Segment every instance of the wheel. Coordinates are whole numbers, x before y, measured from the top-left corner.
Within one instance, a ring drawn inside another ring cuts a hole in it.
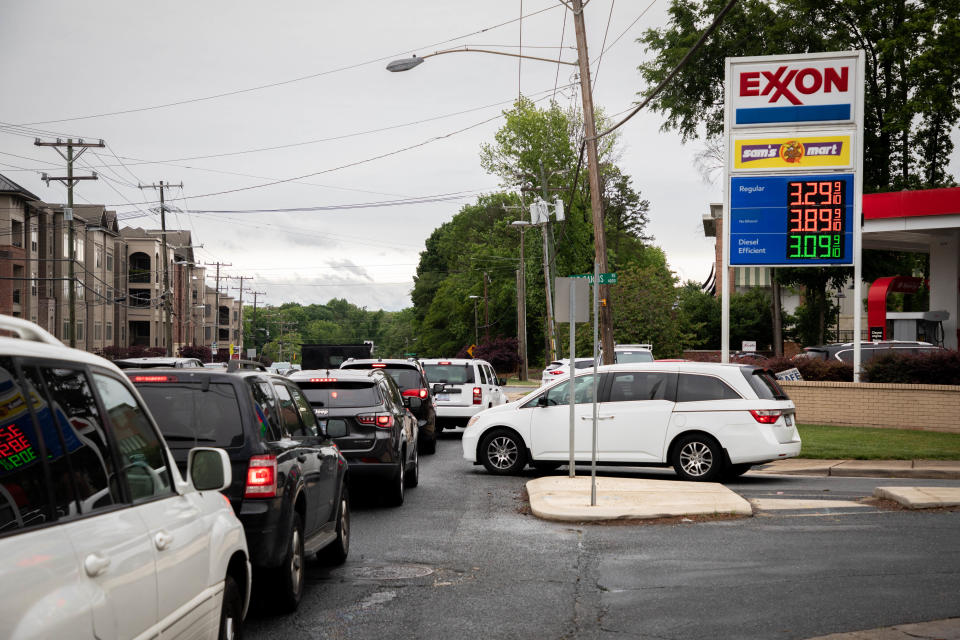
[[[290,612],[296,609],[302,596],[304,581],[303,571],[304,565],[303,527],[300,515],[295,512],[288,540],[288,547],[283,562],[275,571],[274,590],[277,607],[281,611]]]
[[[413,461],[410,469],[407,470],[405,481],[405,486],[408,488],[413,488],[419,485],[419,454],[416,447],[414,448]]]
[[[672,457],[672,464],[676,472],[682,480],[701,481],[714,481],[722,470],[724,458],[719,444],[711,437],[700,434],[691,434],[681,438],[674,449]]]
[[[404,449],[401,453],[400,460],[390,482],[385,498],[386,503],[390,506],[402,506],[405,496],[405,486],[406,480],[405,475],[406,459],[406,452]]]
[[[235,580],[230,576],[225,577],[220,619],[218,640],[239,640],[242,636],[242,615],[243,603],[241,594]]]
[[[531,463],[534,469],[540,472],[550,472],[554,471],[564,464],[562,462],[548,461],[535,461]]]
[[[735,478],[741,476],[751,469],[753,465],[749,464],[729,464],[725,470],[723,475],[728,478]]]
[[[435,429],[433,433],[428,437],[418,441],[420,451],[427,455],[435,454],[437,446],[437,429]],[[423,432],[421,435],[425,435]]]
[[[527,458],[525,445],[518,435],[511,431],[504,429],[494,429],[482,438],[479,449],[480,461],[489,472],[496,475],[516,475],[525,467]]]
[[[348,487],[344,484],[341,489],[340,500],[337,514],[336,539],[316,554],[318,560],[329,567],[343,564],[346,560],[349,552],[350,540],[350,504]]]

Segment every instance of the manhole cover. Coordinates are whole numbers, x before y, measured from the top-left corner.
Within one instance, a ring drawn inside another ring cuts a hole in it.
[[[354,577],[362,579],[377,580],[407,579],[424,577],[434,572],[434,569],[421,565],[388,565],[384,566],[378,566],[358,567],[353,571]]]

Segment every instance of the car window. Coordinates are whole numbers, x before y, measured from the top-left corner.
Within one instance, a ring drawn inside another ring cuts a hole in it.
[[[654,362],[653,354],[648,351],[615,351],[615,363],[619,364],[623,363]]]
[[[615,402],[672,399],[671,385],[674,374],[658,372],[617,372],[612,374],[612,378],[609,396],[609,402]]]
[[[594,364],[593,360],[584,360],[580,361],[575,361],[574,366],[575,369],[582,369],[593,368]]]
[[[774,377],[770,372],[760,369],[741,368],[741,372],[747,381],[760,399],[785,400],[789,400],[788,396],[779,385]]]
[[[417,389],[421,388],[421,377],[420,373],[417,369],[409,367],[373,367],[371,362],[367,364],[349,365],[344,368],[353,369],[378,369],[390,375],[402,391],[410,389]]]
[[[343,408],[366,407],[377,405],[381,402],[375,384],[369,380],[359,381],[353,381],[335,380],[337,381],[322,382],[296,381],[299,385],[310,404],[324,408]]]
[[[478,369],[482,385],[483,384],[489,384],[488,373],[483,365],[478,365],[477,368]]]
[[[593,403],[593,383],[594,375],[576,376],[574,390],[576,404],[587,403]],[[570,394],[569,383],[569,379],[562,383],[558,384],[547,391],[547,406],[569,405]]]
[[[301,436],[308,435],[305,431],[299,415],[299,411],[288,389],[282,383],[274,382],[273,385],[279,399],[280,411],[280,417],[288,433],[295,436]]]
[[[26,402],[28,396],[38,398],[32,390],[25,393],[10,358],[0,358],[0,448],[0,535],[51,521],[55,517],[48,498],[48,485],[42,462],[43,449]],[[50,416],[48,410],[44,419],[49,422]],[[32,403],[35,413],[38,408],[37,403]]]
[[[293,398],[298,410],[305,429],[305,435],[316,437],[319,435],[319,431],[316,419],[310,404],[299,389],[291,387],[287,389]]]
[[[491,385],[497,386],[499,383],[495,372],[490,365],[484,365],[487,370]]]
[[[30,368],[24,368],[24,374],[37,389],[45,388],[49,395],[49,405],[56,427],[54,438],[60,442],[55,452],[48,450],[48,455],[60,454],[61,458],[50,461],[54,483],[62,491],[73,491],[75,500],[67,504],[65,516],[90,513],[100,509],[108,508],[123,501],[119,484],[116,480],[114,455],[95,403],[91,387],[83,371],[66,368]]]
[[[395,407],[402,408],[404,407],[402,394],[399,386],[394,382],[392,378],[388,378],[383,381],[393,399]]]
[[[200,446],[229,448],[242,446],[244,441],[243,426],[238,399],[233,385],[229,383],[210,383],[205,391],[196,383],[165,382],[161,383],[138,384],[138,390],[158,424],[164,437],[171,447],[178,449]]]
[[[279,419],[279,412],[274,394],[269,383],[253,378],[247,378],[246,382],[251,391],[254,402],[254,409],[257,420],[257,429],[261,439],[265,441],[276,441],[282,437],[282,429]]]
[[[425,364],[424,367],[426,378],[431,383],[466,384],[474,382],[474,368],[472,364]]]
[[[718,378],[712,376],[680,373],[679,377],[677,395],[677,402],[687,402],[734,399],[740,399],[740,395]]]
[[[127,387],[121,381],[99,373],[93,373],[93,380],[113,430],[121,465],[121,475],[125,478],[134,502],[173,494],[173,484],[163,445],[146,416],[144,411]]]

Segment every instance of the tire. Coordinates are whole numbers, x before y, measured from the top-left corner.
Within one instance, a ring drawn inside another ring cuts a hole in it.
[[[274,586],[274,594],[277,611],[291,612],[297,609],[303,593],[304,583],[304,566],[303,527],[300,515],[296,511],[293,515],[293,521],[288,537],[288,547],[281,565],[275,569]]]
[[[405,496],[405,486],[406,482],[405,473],[406,462],[405,461],[406,453],[404,449],[401,453],[401,459],[397,466],[397,469],[391,477],[390,484],[385,495],[385,501],[387,505],[397,507],[403,504]]]
[[[233,578],[228,575],[225,579],[220,618],[218,640],[240,640],[243,636],[242,629],[243,615],[243,602],[240,590]]]
[[[405,478],[405,484],[406,488],[413,488],[419,485],[419,454],[416,447],[414,448],[413,461],[411,468],[407,470]]]
[[[438,430],[435,428],[434,432],[427,438],[418,441],[420,451],[426,455],[436,454]],[[421,435],[425,435],[422,432]]]
[[[337,520],[336,530],[337,536],[335,540],[316,554],[317,559],[323,564],[329,566],[338,566],[343,564],[348,557],[350,544],[350,506],[349,491],[345,482],[341,489],[340,500],[336,516]]]
[[[753,465],[751,464],[729,464],[724,471],[724,477],[732,479],[741,476],[751,469]]]
[[[478,452],[481,464],[493,475],[518,475],[525,466],[527,461],[526,447],[521,438],[514,432],[503,428],[492,430],[481,439]]]
[[[720,475],[723,470],[725,458],[719,444],[711,437],[704,434],[692,434],[681,437],[674,448],[671,462],[677,474],[682,480],[693,481],[713,481]]]

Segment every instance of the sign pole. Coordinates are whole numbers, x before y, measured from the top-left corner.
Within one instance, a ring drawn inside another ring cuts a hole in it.
[[[728,280],[731,272],[730,265],[730,230],[731,226],[730,209],[730,187],[731,141],[731,81],[732,73],[731,66],[728,62],[725,66],[725,112],[724,127],[726,150],[724,168],[724,185],[723,208],[721,221],[722,229],[722,243],[721,272],[717,279],[720,284],[721,308],[721,363],[729,363],[730,307],[729,293],[731,289],[731,284]]]
[[[597,396],[599,375],[598,374],[598,329],[599,297],[598,293],[599,273],[599,263],[595,261],[594,267],[593,302],[593,350],[594,368],[592,396],[592,415],[593,419],[592,428],[591,485],[591,506],[596,506],[597,502],[596,495],[596,472],[597,450],[598,413]]]
[[[854,233],[853,237],[854,253],[854,275],[853,279],[854,291],[854,337],[853,382],[859,383],[862,360],[861,353],[862,300],[862,231],[863,223],[862,212],[863,154],[864,138],[863,133],[864,111],[864,98],[862,90],[858,95],[855,118],[856,122],[856,160],[858,169],[854,176],[854,204],[853,208],[854,220]],[[858,87],[863,87],[865,82],[865,51],[858,51],[857,77],[856,82]]]
[[[574,377],[575,371],[574,360],[575,346],[576,304],[575,287],[573,279],[569,279],[569,322],[570,326],[569,335],[569,378],[568,383],[570,392],[569,397],[569,477],[574,478],[576,474],[575,469],[575,390]]]

